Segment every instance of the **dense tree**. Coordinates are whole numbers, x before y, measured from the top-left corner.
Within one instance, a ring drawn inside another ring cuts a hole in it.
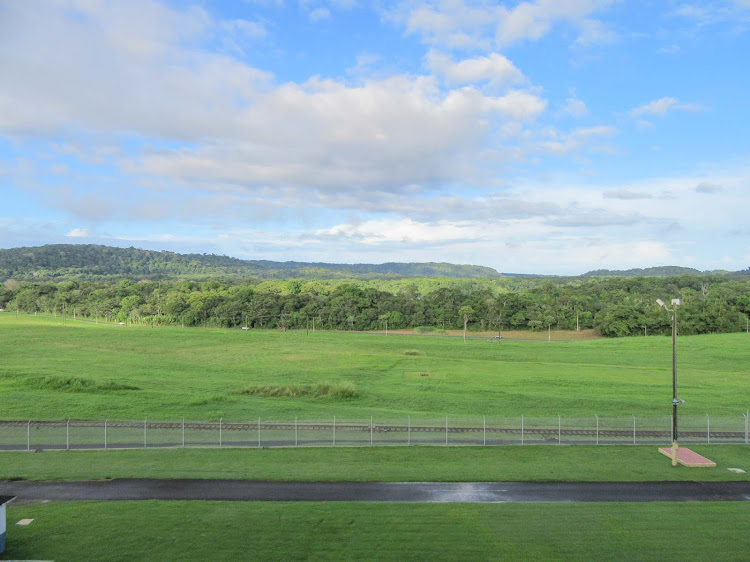
[[[544,278],[510,277],[475,279],[442,278],[372,279],[248,279],[232,278],[153,280],[122,279],[102,280],[61,279],[57,281],[7,280],[0,285],[0,308],[30,313],[61,314],[120,321],[170,325],[203,325],[273,329],[294,329],[383,330],[387,319],[389,329],[427,327],[458,330],[506,330],[587,329],[594,328],[601,334],[614,337],[670,332],[670,316],[654,302],[658,299],[682,298],[678,319],[680,334],[739,331],[750,325],[750,276],[679,275],[671,277]]]

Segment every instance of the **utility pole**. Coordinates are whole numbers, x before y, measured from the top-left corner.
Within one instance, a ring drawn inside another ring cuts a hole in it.
[[[661,299],[657,299],[657,303],[666,310],[672,313],[672,374],[673,398],[672,403],[673,407],[672,424],[672,437],[673,441],[672,448],[672,466],[677,466],[678,446],[677,419],[678,405],[685,402],[677,397],[677,386],[676,382],[677,364],[676,347],[677,325],[677,307],[681,305],[681,299],[672,299],[671,303],[673,307],[671,310]]]

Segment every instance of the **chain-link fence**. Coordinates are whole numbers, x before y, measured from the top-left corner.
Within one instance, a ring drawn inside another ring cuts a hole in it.
[[[0,450],[83,449],[179,447],[300,447],[441,445],[446,446],[474,445],[487,446],[512,445],[578,445],[667,444],[671,442],[672,416],[654,417],[628,417],[521,417],[513,418],[481,417],[446,417],[441,419],[408,416],[400,420],[352,419],[273,421],[259,419],[245,422],[219,420],[210,422],[185,421],[109,421],[0,421]],[[679,416],[678,438],[685,444],[748,444],[750,412],[737,416]]]

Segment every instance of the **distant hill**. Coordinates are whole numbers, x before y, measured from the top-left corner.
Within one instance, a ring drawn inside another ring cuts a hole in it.
[[[704,275],[709,273],[698,270],[693,268],[676,266],[659,266],[661,267],[637,268],[625,270],[615,270],[601,269],[590,271],[581,275],[581,277],[665,277],[679,275]]]
[[[262,260],[244,260],[216,254],[181,254],[165,251],[155,251],[132,248],[119,248],[100,245],[72,245],[63,244],[0,250],[0,281],[13,278],[17,280],[108,279],[120,278],[145,279],[226,277],[255,277],[265,279],[303,278],[314,279],[358,278],[363,279],[394,279],[416,277],[494,278],[502,277],[500,273],[489,267],[443,263],[334,264],[327,263],[281,262]]]
[[[750,268],[738,271],[718,270],[701,271],[693,268],[674,266],[661,266],[641,269],[639,268],[624,270],[614,270],[602,269],[590,271],[581,275],[582,278],[628,277],[667,277],[681,275],[692,275],[737,278],[743,278],[750,277]]]

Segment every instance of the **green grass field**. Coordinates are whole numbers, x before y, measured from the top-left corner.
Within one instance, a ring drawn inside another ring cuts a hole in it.
[[[750,502],[709,503],[529,504],[418,504],[183,502],[73,502],[52,504],[11,505],[8,511],[9,522],[7,559],[102,560],[458,560],[706,560],[746,560],[750,545],[747,523],[750,518]],[[13,525],[20,518],[34,518],[34,522],[26,528]]]
[[[411,416],[437,420],[446,416],[629,416],[668,416],[671,397],[671,341],[661,337],[566,342],[463,340],[452,338],[362,334],[253,332],[219,330],[130,328],[21,317],[0,314],[0,419],[113,419],[276,420],[345,418],[393,420]],[[533,559],[700,560],[709,556],[723,560],[746,560],[750,544],[746,528],[750,503],[657,504],[416,504],[173,502],[70,503],[10,505],[7,559],[27,558],[64,560],[223,559]],[[749,475],[729,473],[728,467],[750,468],[750,448],[741,445],[693,446],[719,464],[715,469],[672,468],[653,446],[551,446],[262,449],[170,449],[22,452],[0,452],[0,479],[79,480],[126,477],[384,481],[549,481],[746,480]],[[741,417],[748,407],[750,337],[739,334],[679,338],[681,414]],[[36,519],[28,528],[13,525],[20,518]]]
[[[446,447],[301,448],[251,449],[167,449],[88,451],[0,452],[0,479],[59,480],[75,481],[133,477],[246,479],[268,481],[613,481],[750,480],[750,447],[743,445],[702,445],[691,447],[716,462],[716,468],[673,468],[667,458],[658,453],[656,446],[559,446]],[[744,468],[748,473],[738,474],[728,471],[730,467]]]
[[[465,344],[458,338],[332,333],[268,332],[112,326],[10,315],[0,313],[0,339],[3,343],[0,367],[0,419],[80,419],[249,420],[327,419],[332,418],[402,420],[408,415],[438,420],[446,416],[594,416],[669,416],[671,397],[671,340],[665,336],[568,342],[468,340]],[[747,389],[750,384],[750,337],[744,334],[679,337],[679,382],[682,415],[742,416],[750,406]]]

